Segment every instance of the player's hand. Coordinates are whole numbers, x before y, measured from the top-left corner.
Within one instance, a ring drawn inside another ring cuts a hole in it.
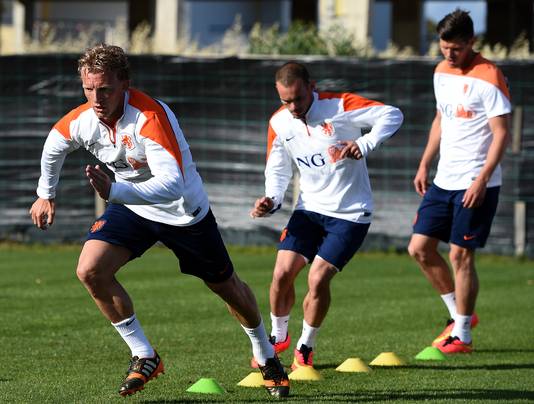
[[[357,160],[362,159],[363,155],[356,141],[338,141],[336,147],[342,147],[339,157],[339,159],[348,158],[356,159]]]
[[[261,197],[255,201],[254,208],[250,211],[250,215],[252,218],[261,217],[262,217],[268,214],[274,207],[274,202],[271,198],[267,197]]]
[[[29,211],[33,222],[39,229],[45,230],[53,224],[55,215],[55,203],[54,199],[48,199],[38,198],[33,204]]]
[[[486,192],[486,183],[480,180],[475,180],[467,190],[466,190],[462,199],[463,207],[466,208],[473,208],[481,206],[485,198]]]
[[[110,192],[112,182],[109,176],[103,171],[99,165],[94,166],[88,165],[86,167],[86,175],[89,179],[91,185],[100,196],[103,200],[108,200]]]
[[[420,196],[424,196],[429,187],[428,178],[428,170],[424,167],[419,167],[419,168],[413,181],[414,186],[416,191]]]

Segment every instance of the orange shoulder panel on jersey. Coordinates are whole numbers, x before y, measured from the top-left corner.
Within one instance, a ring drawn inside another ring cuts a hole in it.
[[[510,100],[510,93],[504,76],[501,70],[492,62],[486,59],[479,54],[477,54],[469,68],[463,70],[459,68],[450,67],[445,60],[438,64],[435,71],[437,73],[443,73],[476,78],[487,82],[499,88],[504,95]]]
[[[147,120],[141,129],[140,134],[159,144],[176,159],[183,176],[184,174],[182,156],[174,131],[165,111],[163,107],[154,99],[138,90],[130,89],[129,104],[141,111],[146,116]]]
[[[76,108],[72,110],[64,116],[55,124],[53,128],[60,132],[62,136],[66,139],[71,140],[70,127],[70,123],[78,118],[81,113],[89,109],[90,107],[89,103],[85,103]]]
[[[319,100],[328,99],[333,99],[335,98],[343,100],[343,107],[344,111],[348,111],[371,107],[374,106],[381,106],[385,104],[377,101],[371,100],[353,93],[345,93],[323,92],[319,92]]]
[[[269,122],[268,131],[267,148],[267,152],[266,159],[268,159],[269,158],[273,143],[277,135]]]
[[[269,156],[271,151],[273,142],[276,137],[276,133],[269,122],[268,130],[267,151],[266,158],[268,159]],[[271,119],[277,114],[282,111],[286,109],[286,105],[282,105],[277,111],[275,111],[271,117]]]

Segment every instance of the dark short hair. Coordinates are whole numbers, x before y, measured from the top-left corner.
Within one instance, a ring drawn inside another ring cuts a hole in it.
[[[284,86],[289,86],[299,79],[301,79],[304,83],[308,84],[310,81],[309,73],[305,66],[299,63],[291,61],[286,63],[281,67],[277,71],[275,75],[275,81],[280,83]]]
[[[128,59],[123,49],[118,46],[103,44],[99,44],[86,50],[84,54],[78,59],[78,73],[81,74],[84,69],[91,73],[101,73],[107,71],[116,72],[118,80],[128,80],[130,77],[130,67]]]
[[[467,42],[474,37],[474,33],[473,22],[468,12],[458,8],[451,13],[446,15],[437,25],[436,30],[440,39],[446,41],[460,40]]]

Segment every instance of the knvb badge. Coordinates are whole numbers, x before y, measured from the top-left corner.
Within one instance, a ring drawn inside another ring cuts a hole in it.
[[[131,138],[128,134],[122,134],[121,137],[121,143],[129,150],[135,149],[134,148],[135,146]]]
[[[332,136],[334,133],[335,132],[333,124],[330,122],[324,121],[321,125],[322,129],[322,133],[327,136]]]

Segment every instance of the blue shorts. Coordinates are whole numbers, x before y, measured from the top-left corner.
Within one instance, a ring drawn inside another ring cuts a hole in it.
[[[333,265],[340,271],[354,255],[360,247],[368,231],[370,224],[362,224],[336,218],[305,210],[295,210],[292,215],[280,238],[278,249],[294,251],[304,256],[310,263],[316,255]]]
[[[179,261],[181,272],[196,276],[207,282],[218,283],[226,280],[233,274],[233,266],[217,227],[216,221],[211,211],[198,223],[188,226],[174,226],[145,219],[133,212],[123,205],[110,203],[104,213],[92,226],[87,236],[87,240],[100,240],[129,249],[132,253],[130,260],[139,257],[159,240],[173,252]]]
[[[464,208],[461,201],[466,190],[450,191],[444,190],[433,184],[425,194],[416,216],[413,227],[413,232],[431,237],[469,249],[483,248],[489,235],[493,218],[497,208],[500,186],[487,188],[485,198],[481,206],[474,208]]]

